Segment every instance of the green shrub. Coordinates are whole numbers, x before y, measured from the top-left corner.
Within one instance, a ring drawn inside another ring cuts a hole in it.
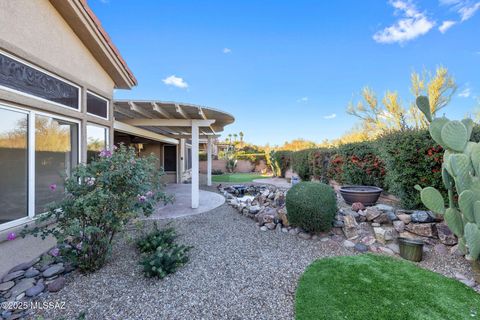
[[[335,193],[331,187],[323,183],[313,182],[300,182],[292,187],[287,193],[286,200],[286,204],[289,223],[302,228],[306,230],[315,232],[320,231],[327,231],[331,229],[335,214],[337,213],[336,197]]]
[[[153,155],[148,157],[138,157],[134,148],[122,145],[113,152],[106,150],[101,151],[98,157],[88,164],[80,165],[73,169],[71,175],[65,179],[65,190],[69,190],[60,201],[51,204],[46,214],[40,216],[37,222],[40,226],[25,232],[39,235],[43,238],[52,235],[62,249],[62,255],[74,265],[78,266],[81,271],[95,271],[104,265],[111,250],[111,245],[115,235],[123,230],[125,225],[132,219],[142,214],[147,215],[151,214],[154,210],[158,201],[168,201],[167,196],[163,193],[160,177],[163,173],[158,170],[155,165],[157,160]],[[59,192],[55,185],[51,185],[52,192]],[[47,221],[56,223],[44,225]]]
[[[177,244],[174,241],[176,237],[176,231],[172,228],[167,228],[162,230],[158,229],[157,224],[154,224],[154,229],[149,233],[144,236],[137,241],[137,247],[143,254],[140,263],[143,267],[143,271],[147,277],[157,277],[161,279],[168,275],[177,271],[182,266],[188,262],[188,252],[192,247]]]
[[[419,192],[413,188],[417,184],[424,186],[432,186],[443,192],[446,196],[446,191],[442,184],[441,169],[443,158],[443,148],[432,140],[427,130],[410,130],[401,132],[393,132],[380,137],[378,141],[382,154],[382,158],[387,172],[386,179],[386,183],[388,191],[400,198],[403,207],[410,209],[423,208]]]
[[[309,160],[309,154],[311,153],[311,149],[307,149],[295,152],[291,155],[292,163],[292,170],[304,181],[309,181],[312,175]]]
[[[160,231],[155,223],[154,231],[137,240],[137,248],[143,253],[154,252],[159,247],[167,247],[173,244],[176,237],[176,231],[172,228],[167,228]]]
[[[158,247],[156,251],[146,256],[140,261],[143,266],[143,271],[147,277],[157,277],[161,279],[168,275],[173,273],[188,262],[188,256],[187,254],[190,248],[182,245],[173,245],[165,248],[163,247]]]
[[[271,153],[271,159],[274,173],[276,176],[285,177],[285,174],[288,169],[290,169],[292,161],[291,157],[292,157],[293,152],[289,151],[276,151]]]
[[[310,168],[310,173],[313,178],[325,183],[329,183],[328,171],[329,165],[333,151],[329,149],[325,148],[320,149],[311,149],[308,156],[308,160]]]

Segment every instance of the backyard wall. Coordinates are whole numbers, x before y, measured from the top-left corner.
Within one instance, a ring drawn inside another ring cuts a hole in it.
[[[234,172],[240,173],[259,172],[265,172],[268,168],[266,164],[265,160],[258,161],[258,165],[247,160],[238,160],[237,165]],[[219,170],[226,172],[226,159],[219,159],[217,160],[212,160],[212,171]],[[200,173],[207,174],[207,161],[200,161]]]

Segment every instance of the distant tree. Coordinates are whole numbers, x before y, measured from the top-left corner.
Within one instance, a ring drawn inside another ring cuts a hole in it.
[[[239,133],[240,141],[241,142],[243,143],[244,139],[244,134],[241,130]]]
[[[238,134],[236,133],[233,134],[234,140],[236,143],[237,141]]]
[[[284,150],[297,151],[315,147],[318,145],[314,142],[303,139],[295,139],[289,142],[287,140],[283,145],[278,148],[278,150]]]

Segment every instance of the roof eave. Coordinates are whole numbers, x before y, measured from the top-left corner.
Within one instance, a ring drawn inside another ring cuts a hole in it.
[[[115,84],[115,88],[122,89],[130,89],[137,85],[137,80],[129,68],[110,38],[101,25],[100,22],[88,5],[86,0],[50,0],[51,3],[62,16],[67,23],[113,80]]]

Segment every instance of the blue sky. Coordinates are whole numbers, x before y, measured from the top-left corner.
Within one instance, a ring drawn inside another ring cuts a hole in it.
[[[116,90],[115,98],[154,99],[194,103],[221,109],[233,113],[236,123],[226,128],[225,134],[244,131],[246,140],[258,144],[281,144],[288,139],[303,138],[319,142],[338,137],[352,127],[357,120],[345,113],[346,106],[366,84],[382,95],[387,89],[398,90],[404,104],[408,105],[412,99],[409,89],[409,77],[412,70],[433,69],[439,65],[447,66],[459,85],[457,93],[445,112],[452,117],[461,117],[479,105],[480,87],[480,0],[419,0],[281,1],[275,0],[253,1],[183,1],[179,0],[145,1],[123,0],[89,0],[89,3],[138,79],[140,85],[132,90]]]

